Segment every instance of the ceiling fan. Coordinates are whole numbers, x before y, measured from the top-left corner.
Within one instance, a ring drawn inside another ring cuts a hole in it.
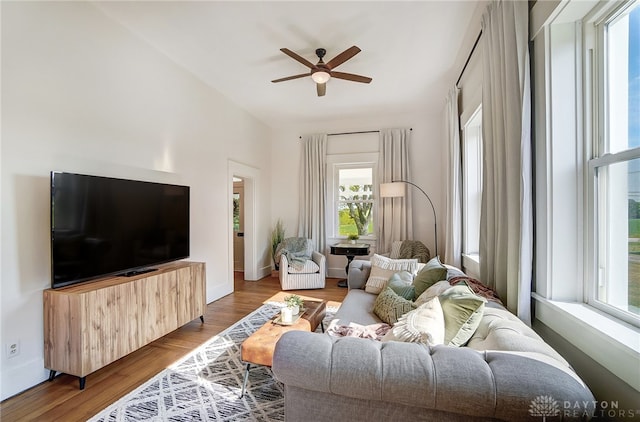
[[[271,81],[274,83],[310,76],[317,85],[317,96],[324,96],[326,92],[326,82],[332,77],[345,80],[363,83],[370,83],[372,78],[354,74],[334,71],[333,69],[350,59],[361,51],[357,46],[352,46],[335,57],[325,64],[322,58],[326,55],[326,50],[322,48],[318,48],[315,52],[319,59],[318,63],[315,65],[296,53],[286,48],[280,48],[281,51],[295,60],[310,68],[310,72],[282,78]]]

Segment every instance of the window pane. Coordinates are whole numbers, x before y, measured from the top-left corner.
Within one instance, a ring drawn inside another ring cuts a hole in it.
[[[640,158],[615,164],[598,169],[598,215],[600,263],[600,275],[597,290],[597,299],[622,310],[635,314],[640,316]]]
[[[640,7],[638,3],[607,25],[607,94],[608,114],[607,135],[608,147],[604,150],[613,153],[640,146]]]
[[[338,196],[337,201],[338,223],[338,235],[342,236],[346,236],[350,234],[356,234],[360,236],[369,235],[373,233],[373,168],[369,167],[367,168],[343,168],[338,170]]]
[[[477,255],[479,251],[480,217],[481,207],[482,179],[482,111],[480,107],[464,126],[463,133],[463,204],[462,208],[463,220],[463,253],[467,255]]]
[[[347,236],[350,234],[356,234],[360,236],[364,236],[373,234],[373,220],[372,203],[339,203],[338,207],[339,223],[339,227],[338,234],[341,236]]]
[[[352,169],[340,169],[339,173],[340,199],[345,200],[353,199],[360,200],[368,200],[372,199],[372,168],[356,168]]]

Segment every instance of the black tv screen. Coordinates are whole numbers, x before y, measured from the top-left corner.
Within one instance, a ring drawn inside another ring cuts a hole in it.
[[[129,275],[153,270],[153,265],[189,257],[189,186],[183,186],[59,172],[51,172],[51,249],[52,265],[51,286],[55,288],[116,274]]]

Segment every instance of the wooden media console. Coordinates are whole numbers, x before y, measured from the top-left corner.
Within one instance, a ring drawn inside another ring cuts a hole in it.
[[[80,389],[84,388],[87,375],[138,349],[199,317],[203,322],[206,305],[205,263],[179,261],[159,266],[153,271],[129,277],[117,276],[56,289],[44,290],[44,353],[45,367],[50,370],[49,381],[53,380],[57,371],[80,377]]]

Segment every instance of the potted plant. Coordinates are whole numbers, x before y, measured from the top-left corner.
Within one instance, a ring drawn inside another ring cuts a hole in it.
[[[279,269],[279,262],[276,262],[275,256],[278,245],[284,240],[285,236],[285,231],[284,226],[281,219],[278,219],[272,231],[271,236],[272,259],[273,261],[275,270],[278,271]]]
[[[292,313],[293,315],[297,315],[303,307],[303,300],[300,296],[293,294],[295,295],[290,295],[285,297],[284,300],[287,307],[292,309]]]
[[[359,235],[354,233],[348,235],[348,239],[350,240],[350,243],[355,244],[358,239],[359,239]]]

